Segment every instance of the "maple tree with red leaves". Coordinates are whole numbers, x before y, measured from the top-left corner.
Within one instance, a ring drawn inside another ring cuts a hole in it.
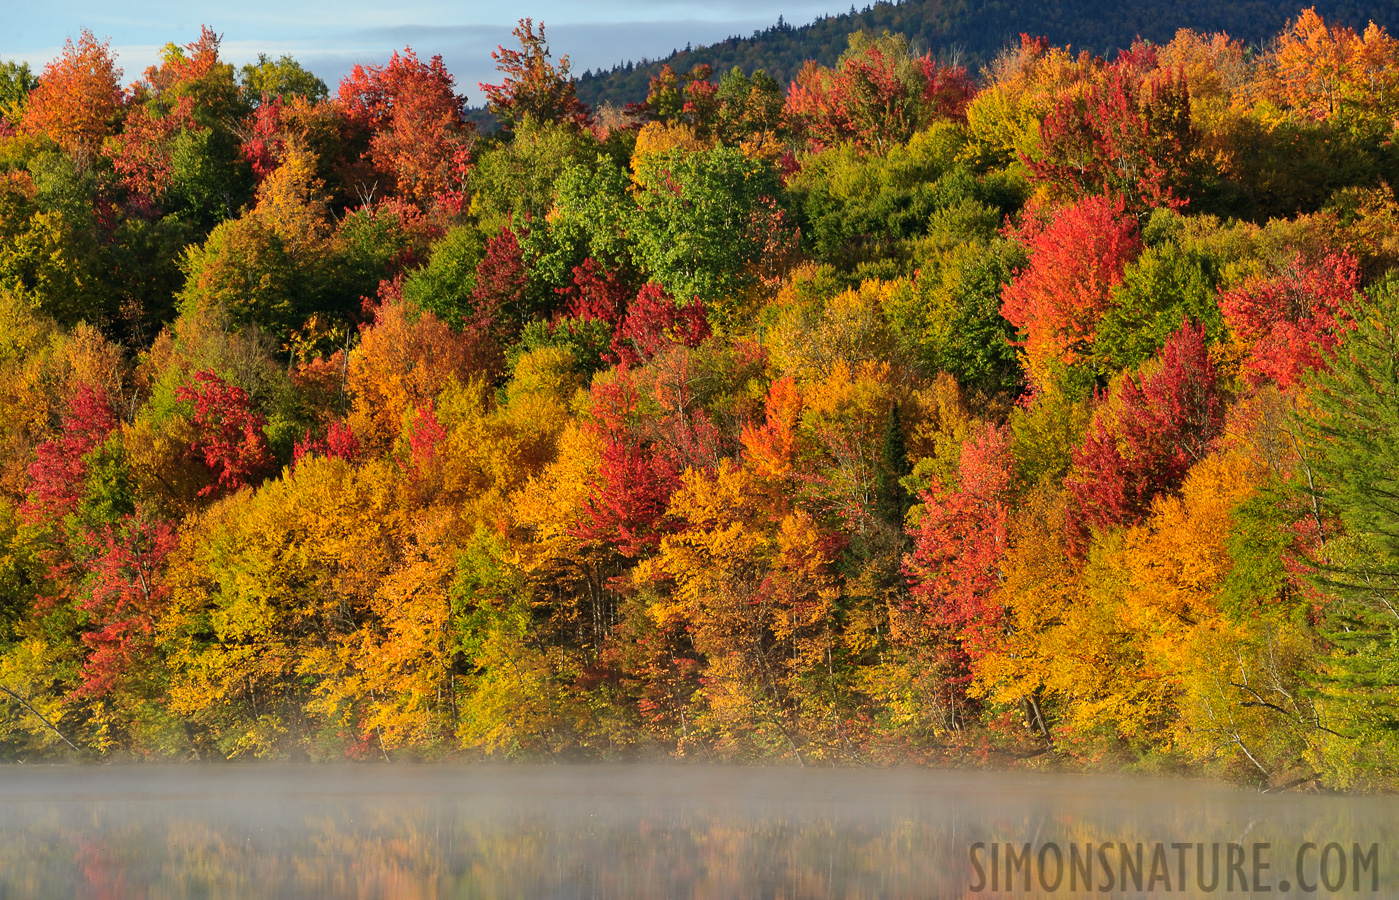
[[[1002,291],[1002,316],[1020,330],[1030,376],[1038,385],[1045,379],[1053,361],[1072,364],[1091,348],[1100,319],[1110,304],[1112,288],[1121,281],[1125,268],[1140,254],[1142,243],[1135,220],[1128,214],[1122,197],[1092,196],[1051,212],[1045,221],[1033,210],[1027,211],[1019,227],[1009,233],[1029,251],[1029,262]]]
[[[119,523],[106,525],[88,541],[96,547],[89,589],[78,605],[90,616],[90,629],[81,636],[89,651],[82,668],[82,682],[75,692],[75,696],[101,698],[138,670],[140,661],[152,651],[154,619],[169,600],[171,589],[163,574],[169,557],[178,545],[178,536],[173,523],[144,517],[139,511]]]
[[[575,529],[576,536],[593,544],[611,546],[624,556],[636,557],[655,549],[662,535],[675,527],[666,514],[670,498],[680,484],[680,473],[667,454],[657,453],[651,441],[643,440],[634,427],[642,397],[628,367],[622,365],[611,380],[595,383],[591,391],[592,430],[601,447],[601,461],[586,504],[587,517]]]
[[[454,92],[455,78],[447,71],[440,55],[422,63],[410,48],[394,53],[385,66],[356,65],[340,84],[336,101],[351,124],[369,133],[369,156],[376,171],[393,182],[391,190],[421,203],[437,201],[460,207],[475,140],[475,127],[464,119],[465,99]]]
[[[103,443],[117,426],[118,420],[105,390],[83,383],[78,385],[61,424],[59,436],[46,441],[36,448],[34,461],[29,468],[30,480],[29,495],[25,508],[31,517],[58,519],[74,511],[83,495],[87,466],[84,457]]]
[[[1359,262],[1354,255],[1343,251],[1328,253],[1310,263],[1300,252],[1276,274],[1249,277],[1242,285],[1221,294],[1218,302],[1229,326],[1248,351],[1242,367],[1245,378],[1256,386],[1270,381],[1285,389],[1297,384],[1305,372],[1322,367],[1352,324],[1347,308],[1360,287]]]
[[[551,122],[582,128],[591,124],[591,112],[577,96],[575,83],[570,75],[570,62],[567,56],[560,57],[557,67],[552,63],[542,21],[536,31],[531,18],[523,18],[512,32],[519,42],[520,50],[499,46],[491,55],[503,77],[501,84],[480,83],[479,87],[485,93],[488,107],[504,130],[510,131],[528,116],[540,123]]]
[[[1007,548],[1007,532],[1012,483],[1009,428],[987,424],[980,433],[963,444],[959,465],[960,483],[953,488],[936,479],[922,492],[922,514],[912,531],[913,549],[904,559],[903,571],[910,580],[910,609],[927,630],[954,640],[959,666],[986,653],[996,638],[1004,611],[993,598],[1000,579],[999,564]]]
[[[926,53],[923,57],[911,57],[905,39],[886,35],[878,40],[856,34],[834,70],[807,61],[790,88],[784,113],[793,126],[819,148],[849,141],[860,147],[880,148],[907,140],[915,131],[938,119],[963,119],[972,93],[972,83],[963,66],[942,67]]]
[[[192,383],[177,388],[176,399],[194,404],[192,420],[198,435],[191,449],[203,462],[215,481],[198,491],[201,497],[216,496],[237,491],[252,484],[271,470],[274,461],[263,430],[264,417],[252,408],[251,401],[245,390],[222,379],[209,370],[195,373]]]
[[[1203,326],[1186,323],[1171,336],[1161,353],[1159,370],[1125,377],[1096,417],[1082,445],[1073,453],[1073,469],[1064,482],[1069,495],[1068,525],[1071,541],[1081,550],[1092,531],[1136,523],[1150,512],[1153,498],[1179,488],[1191,466],[1204,457],[1224,426],[1224,407]]]
[[[667,346],[679,344],[689,347],[696,347],[711,335],[703,304],[697,299],[691,304],[679,305],[658,283],[650,282],[642,288],[628,308],[626,317],[613,339],[611,349],[618,362],[624,365],[636,365],[655,356]]]
[[[1156,49],[1138,44],[1108,68],[1104,80],[1091,82],[1080,97],[1068,93],[1060,98],[1041,126],[1038,157],[1022,156],[1035,182],[1050,186],[1068,199],[1103,193],[1128,198],[1134,213],[1144,213],[1155,207],[1178,209],[1186,205],[1191,152],[1199,140],[1192,125],[1189,89],[1182,71],[1144,74],[1156,66]]]
[[[568,285],[555,291],[565,299],[565,315],[583,320],[599,320],[610,323],[619,322],[635,290],[624,277],[620,269],[604,270],[590,257],[572,269],[572,282]]]

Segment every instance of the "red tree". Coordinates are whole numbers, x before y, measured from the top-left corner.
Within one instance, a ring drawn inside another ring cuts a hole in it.
[[[580,538],[601,545],[610,545],[626,556],[635,557],[655,549],[663,533],[674,529],[666,514],[672,494],[680,484],[679,472],[666,454],[657,454],[651,442],[642,439],[636,431],[640,395],[630,372],[623,365],[611,381],[597,383],[592,390],[592,427],[601,446],[601,464],[586,506],[586,518],[575,530]]]
[[[139,513],[125,518],[119,525],[107,525],[89,540],[98,550],[90,565],[92,576],[90,588],[79,605],[91,618],[91,629],[81,637],[90,650],[82,669],[82,683],[75,692],[77,696],[102,697],[147,658],[152,649],[153,621],[171,594],[163,573],[168,557],[178,544],[175,527],[169,522],[148,519]]]
[[[1343,251],[1327,254],[1314,262],[1307,262],[1300,253],[1277,274],[1249,278],[1243,285],[1220,295],[1220,307],[1232,331],[1249,350],[1242,371],[1250,383],[1256,385],[1271,381],[1286,389],[1297,383],[1304,371],[1322,367],[1346,331],[1354,326],[1346,310],[1359,287],[1359,267],[1357,257]]]
[[[611,349],[617,360],[625,365],[636,365],[651,358],[668,346],[679,344],[689,347],[696,347],[711,334],[703,305],[699,300],[683,306],[676,303],[659,284],[652,282],[644,286],[630,306],[625,319],[612,340]]]
[[[1100,320],[1109,305],[1113,286],[1120,282],[1126,266],[1139,255],[1142,245],[1134,218],[1126,214],[1123,199],[1095,195],[1055,211],[1046,224],[1029,209],[1019,229],[1011,233],[1029,252],[1029,262],[1002,291],[1002,315],[1021,331],[1031,379],[1040,386],[1053,361],[1072,363],[1090,348]]]
[[[476,127],[464,120],[465,99],[454,92],[454,79],[438,55],[426,63],[420,62],[412,50],[406,47],[402,55],[395,52],[386,66],[356,66],[340,85],[336,101],[351,123],[369,132],[370,157],[375,169],[392,180],[397,192],[418,202],[435,201],[459,204],[468,172]]]
[[[906,44],[887,37],[852,45],[833,70],[808,61],[791,86],[784,111],[789,123],[818,147],[848,141],[863,147],[881,147],[906,141],[913,133],[933,120],[963,118],[973,87],[963,67],[940,67],[928,54],[920,58],[909,57]]]
[[[600,320],[610,323],[618,322],[634,290],[618,269],[603,271],[591,257],[572,269],[573,280],[570,285],[555,291],[565,299],[565,311],[568,316],[584,320]]]
[[[960,485],[953,489],[936,480],[922,493],[923,514],[912,534],[914,549],[904,560],[903,571],[909,578],[912,610],[924,628],[954,640],[958,662],[982,656],[991,646],[1000,628],[1003,609],[992,600],[1000,578],[999,566],[1007,545],[1008,506],[1012,482],[1009,432],[1007,428],[987,425],[980,434],[964,443],[960,463]]]
[[[1024,160],[1036,182],[1051,185],[1070,198],[1106,193],[1129,198],[1135,214],[1157,206],[1177,208],[1185,205],[1189,158],[1197,139],[1192,126],[1189,90],[1183,72],[1146,74],[1156,66],[1155,49],[1138,43],[1107,70],[1104,81],[1089,84],[1081,96],[1064,94],[1045,118],[1040,131],[1040,157]]]
[[[1161,352],[1159,370],[1146,376],[1127,376],[1097,416],[1083,444],[1073,453],[1073,470],[1064,482],[1070,497],[1067,522],[1072,543],[1081,551],[1092,530],[1132,524],[1146,517],[1156,496],[1178,489],[1191,466],[1205,455],[1223,427],[1224,405],[1217,388],[1215,371],[1208,355],[1204,326],[1185,324],[1173,334]]]
[[[330,423],[324,436],[320,438],[313,438],[309,429],[303,439],[294,444],[293,463],[298,463],[307,456],[319,455],[352,461],[359,457],[361,450],[360,442],[350,427],[342,422],[336,421]]]
[[[575,84],[570,75],[570,62],[567,56],[561,57],[556,68],[551,61],[542,21],[536,33],[531,18],[523,18],[512,32],[520,43],[519,51],[500,46],[491,54],[504,78],[500,85],[482,83],[478,86],[485,94],[490,110],[507,132],[528,115],[537,121],[569,124],[582,129],[591,122],[590,110],[577,97]]]
[[[103,442],[117,426],[117,419],[105,390],[80,383],[69,403],[69,409],[62,421],[60,435],[39,445],[36,450],[36,458],[29,468],[30,480],[29,497],[25,506],[26,514],[34,518],[61,518],[75,510],[84,493],[87,467],[84,457]]]
[[[178,400],[194,403],[192,420],[198,436],[190,449],[201,458],[215,481],[198,492],[201,497],[236,491],[251,484],[269,470],[274,462],[263,431],[264,417],[253,409],[246,391],[221,379],[211,371],[200,371],[194,377],[194,383],[180,387],[175,393]]]

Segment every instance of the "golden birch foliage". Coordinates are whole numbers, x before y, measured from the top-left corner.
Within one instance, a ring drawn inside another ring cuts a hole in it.
[[[236,493],[189,522],[171,569],[174,591],[170,610],[157,627],[171,662],[170,707],[205,728],[211,741],[227,755],[268,755],[309,748],[309,723],[302,723],[303,707],[315,687],[354,675],[338,650],[366,621],[370,600],[396,560],[391,532],[398,474],[390,463],[373,463],[357,471],[340,459],[306,458],[289,477],[266,484],[260,491]]]
[[[557,458],[538,475],[531,478],[510,496],[508,511],[514,523],[528,531],[529,538],[522,550],[524,570],[534,577],[569,565],[569,560],[578,557],[582,542],[575,533],[584,516],[601,460],[600,448],[594,435],[571,420],[560,434]]]
[[[1002,563],[1001,599],[1007,610],[1008,628],[1003,643],[972,663],[974,680],[970,693],[1010,706],[1041,695],[1060,709],[1058,720],[1050,723],[1053,739],[1071,744],[1089,741],[1106,727],[1131,740],[1139,739],[1159,717],[1159,699],[1153,685],[1141,678],[1140,652],[1118,618],[1121,602],[1108,578],[1114,573],[1092,560],[1086,570],[1073,565],[1064,529],[1064,502],[1061,492],[1050,488],[1036,490],[1012,520],[1010,547]]]
[[[772,366],[780,373],[794,377],[802,386],[828,378],[837,364],[843,362],[851,369],[867,362],[887,361],[895,357],[896,342],[883,309],[897,292],[914,290],[908,282],[867,280],[857,288],[842,292],[827,300],[816,298],[797,302],[796,290],[783,289],[774,305],[776,320],[770,328],[766,339]]]
[[[675,586],[669,599],[657,599],[649,612],[661,629],[684,623],[695,647],[706,659],[695,722],[727,752],[745,753],[785,742],[796,752],[795,735],[819,730],[829,708],[819,695],[804,698],[835,647],[834,614],[841,590],[831,570],[832,552],[809,515],[798,509],[776,522],[749,500],[756,486],[753,474],[725,460],[713,473],[689,469],[671,503],[670,513],[685,524],[679,532],[662,539],[658,556],[639,565],[638,579],[670,578]]]
[[[1234,520],[1233,511],[1264,483],[1268,471],[1243,452],[1224,452],[1207,457],[1190,472],[1179,496],[1157,500],[1150,521],[1128,532],[1121,561],[1127,575],[1123,620],[1141,642],[1146,675],[1165,681],[1173,698],[1173,744],[1195,761],[1230,765],[1268,776],[1299,758],[1305,747],[1300,735],[1314,715],[1301,696],[1310,639],[1282,610],[1267,611],[1268,598],[1257,598],[1264,607],[1249,616],[1232,615],[1220,606],[1220,592],[1233,566],[1228,543]]]

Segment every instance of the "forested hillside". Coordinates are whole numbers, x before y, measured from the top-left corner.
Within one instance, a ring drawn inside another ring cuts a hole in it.
[[[1164,45],[1183,27],[1203,33],[1223,32],[1251,47],[1264,48],[1299,12],[1288,0],[1219,0],[1215,2],[1162,3],[1157,0],[1048,0],[1034,3],[1021,0],[907,0],[899,3],[878,3],[796,27],[783,21],[749,36],[737,35],[711,45],[681,49],[658,60],[620,60],[613,68],[585,71],[578,80],[578,96],[595,109],[609,102],[619,107],[645,99],[649,81],[665,65],[682,72],[704,63],[722,75],[737,66],[748,76],[761,69],[785,89],[808,59],[826,67],[835,64],[851,33],[863,31],[876,35],[886,31],[906,37],[918,52],[930,51],[939,61],[960,63],[974,73],[1025,34],[1044,36],[1052,43],[1109,57],[1140,39]],[[1330,0],[1315,5],[1315,10],[1329,22],[1362,30],[1371,21],[1392,30],[1399,25],[1393,4],[1369,0]]]
[[[986,764],[1198,773],[1259,784],[1389,789],[1399,778],[1399,409],[1399,43],[1378,25],[1352,32],[1305,11],[1261,54],[1225,35],[1185,31],[1105,57],[1027,36],[974,77],[894,36],[854,36],[838,61],[804,66],[789,90],[769,76],[664,70],[631,112],[596,116],[550,59],[542,31],[522,21],[488,97],[501,133],[477,135],[442,61],[402,52],[329,88],[288,57],[233,69],[209,29],[126,86],[107,46],[86,33],[42,71],[0,66],[0,745],[5,758],[674,758],[828,764]]]

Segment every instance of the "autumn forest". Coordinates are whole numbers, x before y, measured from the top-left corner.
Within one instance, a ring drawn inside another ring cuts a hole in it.
[[[671,759],[823,765],[1003,766],[1196,774],[1253,784],[1384,791],[1399,785],[1399,171],[1399,42],[1378,25],[1353,29],[1304,10],[1265,50],[1191,30],[1102,57],[1027,35],[977,72],[913,50],[899,35],[855,33],[834,66],[809,63],[786,85],[759,71],[659,70],[643,102],[588,108],[541,26],[523,19],[483,94],[500,130],[479,132],[446,66],[406,49],[329,86],[288,56],[235,68],[209,28],[127,84],[107,44],[84,32],[41,70],[0,62],[0,757],[7,759]]]

